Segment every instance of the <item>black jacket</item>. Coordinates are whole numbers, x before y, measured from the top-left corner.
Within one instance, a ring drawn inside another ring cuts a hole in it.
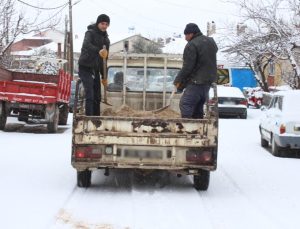
[[[200,33],[198,33],[189,41],[185,47],[183,57],[183,66],[174,80],[174,84],[179,83],[183,84],[183,87],[190,83],[194,83],[198,84],[209,85],[217,80],[217,70],[216,55],[218,48],[213,38],[205,36]]]
[[[81,54],[79,58],[78,64],[81,66],[87,67],[95,71],[100,71],[101,75],[103,75],[103,62],[99,55],[99,51],[103,48],[103,45],[106,45],[106,47],[109,51],[110,41],[107,32],[103,32],[99,30],[96,24],[92,24],[94,25],[90,25],[86,28],[88,29],[85,35],[81,50]]]

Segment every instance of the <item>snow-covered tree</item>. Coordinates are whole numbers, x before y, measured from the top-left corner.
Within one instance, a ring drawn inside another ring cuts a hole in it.
[[[271,61],[284,60],[289,61],[294,71],[293,80],[289,79],[288,83],[294,82],[290,85],[294,88],[300,88],[300,71],[299,64],[295,55],[295,49],[299,48],[300,40],[299,20],[295,20],[295,18],[299,17],[299,0],[279,0],[257,1],[238,0],[236,3],[240,6],[244,23],[247,23],[248,27],[244,32],[233,35],[230,38],[230,43],[227,47],[226,51],[239,60],[247,64],[253,69],[257,76],[257,80],[264,90],[268,91],[267,78],[265,74],[265,69]]]
[[[5,64],[9,58],[9,48],[18,36],[22,34],[27,34],[34,31],[39,31],[43,29],[53,27],[58,24],[59,20],[58,19],[54,19],[41,22],[40,17],[40,11],[36,11],[36,14],[31,13],[29,18],[27,18],[25,12],[20,12],[17,8],[16,0],[1,0],[0,3],[0,65]]]
[[[141,37],[138,37],[133,43],[132,48],[133,46],[133,52],[136,53],[147,53],[158,54],[162,53],[162,46],[161,44],[154,41],[147,41]]]

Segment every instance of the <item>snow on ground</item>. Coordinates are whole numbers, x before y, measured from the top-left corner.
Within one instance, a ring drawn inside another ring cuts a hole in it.
[[[58,134],[47,134],[44,125],[33,127],[19,123],[14,119],[9,119],[8,132],[0,131],[1,156],[0,165],[0,177],[2,181],[0,192],[1,228],[55,228],[129,229],[206,228],[234,229],[245,228],[300,228],[298,217],[300,210],[300,175],[299,158],[278,158],[271,155],[269,150],[263,149],[260,145],[260,138],[258,130],[259,119],[261,114],[260,110],[248,109],[248,120],[238,119],[220,119],[218,170],[211,173],[211,183],[207,192],[198,192],[193,189],[191,176],[178,178],[174,175],[162,174],[155,175],[140,182],[133,173],[112,172],[109,177],[103,176],[103,171],[93,172],[92,187],[86,189],[76,188],[76,174],[70,163],[71,145],[71,118],[66,127],[60,126]],[[162,175],[165,179],[158,179]]]

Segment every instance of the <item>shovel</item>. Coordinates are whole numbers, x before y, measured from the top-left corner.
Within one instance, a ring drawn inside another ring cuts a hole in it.
[[[106,80],[107,82],[107,52],[105,57],[105,54],[103,57],[102,55],[103,63],[103,80]],[[107,105],[112,106],[112,104],[108,103],[107,98],[107,85],[103,85],[104,87],[104,101],[102,101],[103,103]],[[106,46],[104,45],[103,44],[103,49],[107,50],[106,49]]]
[[[177,90],[177,89],[175,86],[169,98],[168,104],[165,106],[156,110],[151,111],[154,113],[155,113],[155,114],[160,112],[168,108],[169,107],[170,107],[172,100]]]

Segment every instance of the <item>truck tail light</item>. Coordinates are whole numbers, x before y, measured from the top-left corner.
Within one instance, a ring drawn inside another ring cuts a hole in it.
[[[212,149],[191,149],[193,150],[188,150],[186,153],[186,161],[191,162],[193,162],[199,164],[208,164],[212,162],[213,160],[213,156]]]
[[[280,134],[284,134],[286,132],[286,128],[284,124],[282,124],[281,123],[280,127],[279,131],[280,129]]]
[[[80,160],[85,159],[98,159],[102,158],[102,149],[100,147],[92,146],[87,146],[85,147],[77,147],[75,153],[75,158]]]

